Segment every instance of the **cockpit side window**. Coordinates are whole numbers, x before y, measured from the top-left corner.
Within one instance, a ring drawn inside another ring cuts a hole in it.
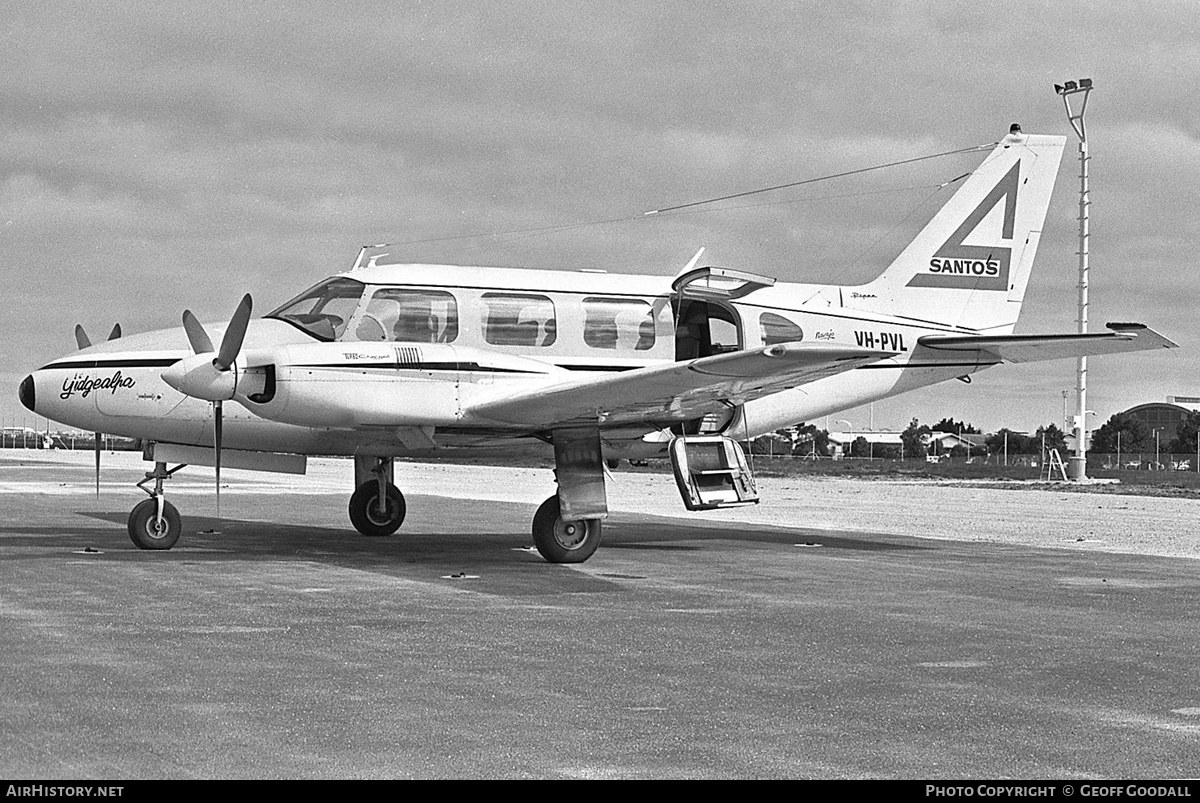
[[[362,341],[390,341],[428,343],[452,343],[458,335],[458,308],[454,296],[445,291],[385,288],[375,293],[360,316],[355,329],[355,339]]]
[[[545,347],[556,341],[557,328],[554,305],[551,299],[545,296],[528,294],[484,293],[483,324],[485,342],[494,345]]]
[[[265,317],[283,320],[299,328],[319,340],[332,341],[340,339],[345,331],[346,325],[358,305],[365,287],[360,281],[339,277],[326,280],[269,313]]]

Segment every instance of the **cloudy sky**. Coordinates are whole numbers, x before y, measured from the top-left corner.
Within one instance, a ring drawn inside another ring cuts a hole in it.
[[[874,278],[946,197],[935,186],[976,166],[979,156],[951,157],[647,220],[641,211],[996,141],[1015,120],[1028,132],[1071,134],[1053,83],[1088,75],[1096,80],[1087,113],[1092,183],[1092,330],[1109,321],[1145,321],[1182,345],[1166,354],[1091,360],[1089,403],[1099,421],[1136,403],[1200,393],[1193,319],[1200,279],[1194,244],[1200,241],[1200,108],[1195,89],[1200,53],[1200,6],[1192,2],[673,2],[427,2],[331,3],[5,2],[0,3],[0,261],[8,289],[0,361],[0,418],[21,423],[15,387],[28,371],[74,349],[74,324],[101,339],[118,320],[128,333],[176,325],[185,306],[204,320],[225,320],[246,291],[262,313],[351,262],[363,243],[398,243],[412,261],[673,274],[703,245],[708,262],[798,281],[856,284]],[[1062,418],[1062,390],[1074,387],[1074,363],[994,368],[968,386],[955,382],[874,405],[878,428],[951,416],[988,428],[1030,429]],[[1071,332],[1076,320],[1077,155],[1071,142],[1065,158],[1018,332]],[[866,427],[871,412],[856,409],[838,417]]]

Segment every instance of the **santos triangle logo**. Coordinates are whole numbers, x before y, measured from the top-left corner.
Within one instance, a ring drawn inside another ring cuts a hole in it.
[[[1012,248],[998,245],[968,245],[963,243],[996,206],[1003,200],[1004,210],[1001,237],[1011,242],[1013,237],[1020,164],[1019,160],[936,252],[930,260],[928,266],[909,281],[908,286],[1008,291],[1008,285]]]

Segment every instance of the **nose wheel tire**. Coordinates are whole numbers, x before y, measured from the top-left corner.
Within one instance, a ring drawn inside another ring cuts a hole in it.
[[[349,504],[349,517],[355,528],[363,535],[375,537],[392,535],[401,527],[406,515],[406,502],[400,491],[393,485],[387,484],[385,504],[381,507],[379,503],[379,482],[369,481],[360,486],[351,497]]]
[[[158,515],[158,501],[152,498],[139,503],[132,511],[128,520],[128,533],[133,543],[140,549],[153,550],[166,550],[172,548],[181,535],[181,518],[175,507],[169,502],[164,501],[161,520]]]
[[[586,561],[596,550],[600,543],[602,531],[602,521],[598,519],[586,519],[567,521],[562,518],[559,500],[557,494],[547,499],[539,508],[533,520],[532,532],[536,548],[547,561],[553,563],[580,563]]]

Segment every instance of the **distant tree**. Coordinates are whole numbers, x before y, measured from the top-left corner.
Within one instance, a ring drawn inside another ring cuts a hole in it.
[[[1175,437],[1168,446],[1168,452],[1178,453],[1197,454],[1197,434],[1200,429],[1200,412],[1194,410],[1189,412],[1181,424]]]
[[[1007,453],[1011,455],[1020,454],[1037,454],[1041,446],[1040,437],[1035,439],[1027,435],[1015,432],[1006,428],[1004,428],[986,438],[986,445],[990,454],[1004,454],[1006,447],[1005,438],[1007,434]]]
[[[758,455],[785,455],[790,454],[791,445],[789,440],[782,437],[775,433],[770,433],[754,438],[751,442],[751,453]]]
[[[871,452],[871,445],[864,436],[858,436],[850,446],[850,455],[857,457],[867,457]]]
[[[972,425],[964,421],[957,421],[952,418],[943,418],[938,423],[931,426],[931,431],[958,434],[981,434],[979,430]]]
[[[1034,436],[1033,443],[1035,449],[1040,450],[1044,441],[1044,447],[1046,455],[1053,450],[1057,450],[1062,457],[1066,453],[1066,441],[1065,434],[1054,423],[1043,427],[1039,427]]]
[[[1019,437],[1015,432],[1007,428],[1003,428],[985,438],[985,443],[990,453],[1003,454],[1007,448],[1008,453],[1020,453],[1016,448],[1015,440]]]
[[[1116,454],[1119,450],[1123,452],[1138,452],[1153,450],[1153,435],[1151,429],[1140,419],[1124,413],[1119,413],[1114,415],[1104,424],[1092,433],[1090,452],[1105,454]]]
[[[876,446],[874,451],[875,457],[886,459],[900,459],[902,456],[902,450],[900,446],[896,445],[887,445],[881,444]]]
[[[928,451],[926,437],[930,434],[931,430],[928,426],[919,424],[918,419],[914,417],[908,427],[900,434],[905,458],[922,458],[926,456]]]
[[[794,445],[793,454],[800,455],[814,454],[824,456],[829,456],[829,434],[827,430],[821,429],[812,424],[802,423],[796,427],[797,438]]]

